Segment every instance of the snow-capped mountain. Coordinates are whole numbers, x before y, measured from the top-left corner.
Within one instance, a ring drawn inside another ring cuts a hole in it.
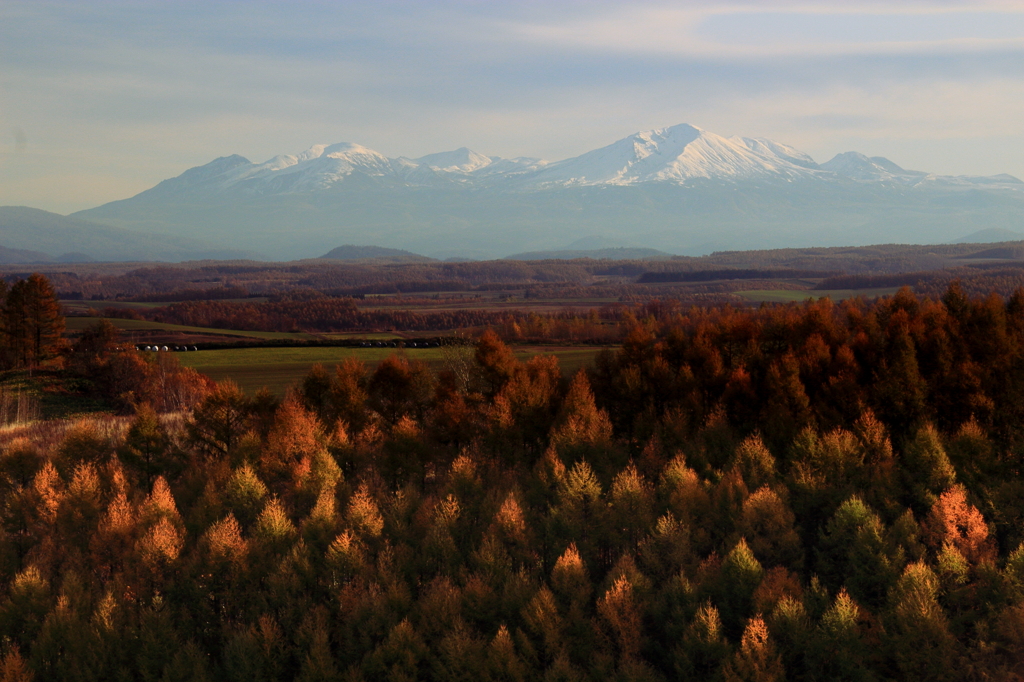
[[[160,184],[153,191],[157,193],[195,191],[205,196],[229,190],[252,194],[308,193],[328,189],[355,174],[406,185],[431,187],[451,183],[479,186],[501,185],[523,191],[575,186],[634,185],[653,182],[683,184],[695,179],[732,181],[771,180],[833,180],[840,177],[861,182],[893,182],[910,185],[926,182],[960,185],[978,182],[989,185],[1015,181],[1009,177],[980,179],[937,176],[905,170],[883,157],[870,158],[855,152],[842,153],[820,166],[808,155],[792,147],[763,138],[723,137],[688,124],[684,124],[635,134],[579,156],[551,163],[533,158],[504,159],[475,152],[465,147],[412,159],[405,157],[392,158],[354,143],[317,144],[297,155],[280,155],[258,165],[238,156],[224,157]]]
[[[236,186],[255,191],[265,191],[269,188],[279,191],[300,192],[324,189],[345,178],[355,171],[371,176],[383,177],[395,173],[395,163],[380,153],[357,144],[348,143],[329,145],[317,144],[296,156],[287,155],[275,157],[265,163],[244,168],[237,168],[225,175],[222,186],[226,188]]]
[[[728,139],[687,124],[638,133],[609,145],[574,158],[550,164],[536,175],[537,184],[553,183],[590,185],[607,184],[621,185],[665,181],[681,183],[694,178],[710,178],[733,179],[806,177],[814,171],[796,164],[776,151],[789,148],[739,139]]]
[[[897,181],[907,183],[915,183],[928,176],[927,173],[906,170],[884,157],[869,157],[856,152],[846,152],[837,155],[828,162],[821,164],[821,168],[855,180],[874,182],[886,182]]]
[[[438,171],[464,173],[470,173],[489,166],[500,158],[485,156],[467,148],[463,147],[453,151],[430,154],[413,160],[415,163],[426,165]]]
[[[281,259],[316,255],[347,241],[407,249],[431,255],[495,256],[550,249],[578,239],[608,238],[677,253],[703,253],[713,249],[878,243],[891,241],[933,243],[983,229],[1024,230],[1024,183],[1010,176],[951,177],[906,170],[888,159],[847,152],[821,164],[792,146],[762,138],[726,137],[684,124],[637,133],[575,157],[553,162],[527,157],[506,159],[463,148],[412,158],[392,158],[356,143],[317,144],[298,154],[280,155],[258,164],[233,154],[189,170],[134,197],[75,214],[89,220],[132,229],[167,232],[234,245],[239,243]]]

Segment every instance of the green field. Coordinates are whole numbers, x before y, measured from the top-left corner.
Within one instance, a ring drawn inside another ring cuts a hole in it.
[[[889,287],[888,288],[854,289],[822,290],[759,290],[737,291],[733,293],[752,302],[762,302],[777,303],[800,302],[810,299],[817,299],[827,297],[835,301],[862,296],[866,298],[874,298],[896,294],[898,287]]]
[[[66,317],[66,327],[68,331],[80,331],[94,324],[101,319],[106,319],[120,329],[127,332],[165,332],[169,333],[178,332],[186,334],[205,334],[271,340],[309,340],[319,338],[317,335],[305,333],[271,332],[246,331],[188,326],[139,320],[112,318],[84,317]]]
[[[359,331],[355,332],[325,332],[320,335],[321,338],[330,339],[349,339],[351,338],[371,340],[394,340],[399,337],[415,339],[427,336],[431,336],[435,337],[439,335],[443,336],[447,334],[440,332],[431,333],[427,332],[366,332]]]
[[[215,380],[232,379],[248,393],[265,386],[281,396],[287,387],[299,381],[318,363],[330,368],[350,357],[355,357],[372,367],[397,350],[386,348],[373,348],[302,347],[298,348],[254,348],[207,350],[175,355],[183,365],[191,367]],[[593,347],[529,347],[515,347],[516,356],[524,360],[539,353],[558,356],[563,372],[567,375],[592,362],[601,349]],[[442,368],[443,360],[440,348],[426,349],[407,349],[403,352],[409,359],[424,361],[436,371]]]

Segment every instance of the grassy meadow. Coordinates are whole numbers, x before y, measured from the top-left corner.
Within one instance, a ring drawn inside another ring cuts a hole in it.
[[[756,290],[736,291],[735,294],[751,302],[784,303],[800,302],[810,299],[818,299],[826,297],[836,301],[863,296],[869,299],[892,295],[898,291],[898,287],[886,287],[882,288],[856,289],[814,290]]]

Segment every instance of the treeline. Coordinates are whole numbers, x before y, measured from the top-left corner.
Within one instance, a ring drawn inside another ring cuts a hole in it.
[[[321,297],[316,299],[301,301],[272,301],[263,303],[219,302],[206,301],[178,303],[145,313],[146,317],[160,322],[231,329],[270,331],[368,331],[386,329],[399,329],[407,331],[429,331],[482,326],[495,323],[502,316],[483,310],[454,310],[438,312],[417,312],[405,309],[389,310],[360,310],[352,298]]]
[[[337,296],[390,293],[480,290],[497,287],[511,288],[559,284],[567,288],[616,285],[629,286],[645,273],[685,273],[725,271],[725,277],[742,270],[797,271],[877,275],[936,271],[961,267],[965,258],[1015,258],[1020,249],[1019,242],[1000,245],[878,245],[874,246],[722,252],[700,257],[675,257],[662,261],[625,260],[493,261],[454,263],[445,262],[383,263],[311,260],[282,263],[240,262],[207,262],[139,267],[116,264],[61,264],[57,270],[46,272],[62,298],[81,300],[144,300],[173,295],[184,301],[196,295],[185,292],[211,292],[207,298],[226,295],[225,290],[233,290],[231,297],[268,296],[295,288],[310,287]],[[1000,293],[1009,294],[1012,289],[999,289]]]
[[[976,418],[1009,446],[1021,442],[1024,403],[1016,394],[1024,381],[1024,289],[1005,299],[993,294],[985,298],[970,298],[955,281],[940,299],[919,298],[907,289],[873,302],[853,298],[837,304],[825,299],[799,306],[767,306],[757,310],[724,308],[704,309],[687,308],[669,301],[650,301],[635,312],[637,323],[623,343],[623,357],[601,356],[594,377],[606,395],[621,398],[608,406],[620,428],[647,433],[668,406],[703,420],[722,408],[742,431],[759,430],[772,444],[788,442],[803,426],[814,425],[826,430],[851,424],[866,410],[872,410],[897,433],[926,421],[948,430]]]
[[[539,283],[591,283],[606,265],[596,261],[523,262],[499,260],[482,262],[381,264],[315,260],[290,263],[230,263],[193,266],[165,266],[138,268],[126,272],[106,274],[92,266],[80,274],[68,271],[50,273],[62,296],[89,300],[128,299],[148,299],[153,296],[188,290],[244,289],[248,295],[259,296],[271,295],[296,288],[312,288],[337,295],[434,291],[460,291],[484,285],[507,285]]]
[[[164,293],[153,293],[136,297],[136,300],[144,302],[170,302],[204,300],[240,299],[249,297],[250,293],[247,288],[235,286],[223,286],[214,288],[200,289],[189,288],[171,291]]]
[[[166,323],[227,329],[288,332],[300,330],[310,332],[365,331],[444,331],[500,326],[515,341],[558,341],[603,343],[615,341],[620,335],[617,324],[621,314],[618,307],[612,306],[585,313],[570,311],[541,314],[523,311],[498,311],[453,307],[447,310],[417,310],[405,308],[359,308],[355,299],[329,297],[318,294],[300,298],[285,297],[265,302],[209,301],[184,302],[144,311],[107,309],[106,315],[140,318]]]
[[[847,289],[863,289],[910,286],[919,295],[939,298],[953,281],[957,281],[964,292],[971,296],[985,296],[993,292],[1006,295],[1024,286],[1024,267],[1002,263],[990,264],[979,264],[945,270],[881,274],[856,274],[828,277],[815,286],[814,290]]]
[[[645,272],[638,278],[637,283],[702,282],[718,280],[766,280],[812,278],[826,278],[837,274],[831,271],[799,270],[782,268],[778,269],[733,269]]]
[[[815,286],[813,290],[863,289],[897,287],[915,287],[924,280],[941,277],[946,284],[954,278],[943,272],[907,272],[905,273],[835,275],[824,279]]]
[[[395,355],[371,371],[353,359],[333,369],[315,368],[283,402],[264,392],[247,397],[231,384],[195,389],[196,409],[163,416],[143,404],[128,422],[88,421],[5,434],[0,464],[3,507],[0,540],[0,666],[6,679],[303,680],[535,680],[729,680],[1018,679],[1024,672],[1024,493],[1020,412],[1024,407],[1024,297],[971,299],[953,286],[938,303],[905,292],[881,302],[691,311],[659,302],[637,315],[623,347],[568,382],[550,356],[520,362],[495,334],[485,334],[474,347],[446,347],[445,369],[435,376],[423,365]]]
[[[1002,294],[1016,290],[1024,285],[1024,267],[1002,264],[985,266],[977,265],[953,273],[955,278],[966,293],[972,296],[984,296],[994,292]],[[930,278],[915,286],[915,290],[925,296],[939,296],[948,285],[949,279],[937,278]]]

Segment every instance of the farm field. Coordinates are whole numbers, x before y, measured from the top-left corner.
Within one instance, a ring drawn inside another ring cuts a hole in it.
[[[898,291],[898,287],[886,287],[882,288],[862,289],[812,290],[759,290],[737,291],[733,293],[753,303],[761,302],[778,303],[801,302],[809,298],[816,299],[828,297],[835,301],[862,296],[866,298],[875,298],[894,294]]]
[[[283,395],[287,388],[301,379],[318,363],[330,368],[350,357],[355,357],[372,368],[397,350],[388,348],[297,347],[293,348],[253,348],[202,350],[197,352],[177,355],[182,365],[191,367],[217,381],[231,378],[248,394],[265,386],[277,395]],[[536,355],[556,355],[564,374],[569,376],[581,368],[592,363],[602,347],[521,346],[514,349],[517,356],[523,360]],[[444,361],[441,349],[409,349],[403,351],[410,360],[424,361],[435,371],[442,369]]]

